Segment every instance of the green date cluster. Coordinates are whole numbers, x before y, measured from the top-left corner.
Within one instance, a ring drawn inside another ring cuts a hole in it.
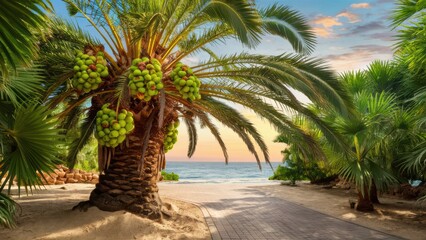
[[[193,73],[192,69],[186,65],[182,64],[184,63],[178,62],[175,67],[171,73],[170,76],[177,90],[179,90],[180,94],[181,94],[183,99],[188,99],[192,100],[201,99],[201,95],[199,93],[199,88],[201,84],[201,82]]]
[[[133,97],[142,100],[146,101],[150,101],[152,97],[156,96],[159,92],[164,86],[161,80],[162,80],[163,74],[161,68],[161,64],[158,60],[154,58],[150,59],[146,57],[138,58],[133,60],[130,68],[129,81],[130,92]]]
[[[95,136],[98,140],[98,143],[101,145],[114,148],[124,141],[126,137],[134,128],[134,123],[133,114],[124,109],[121,110],[118,114],[113,110],[109,108],[109,104],[103,104],[102,109],[97,112],[96,123],[96,129]]]
[[[73,82],[73,86],[79,91],[83,91],[87,93],[98,88],[100,83],[102,82],[102,78],[108,77],[109,75],[107,64],[103,52],[98,52],[95,57],[88,54],[84,54],[83,52],[79,51],[76,56],[75,61]]]
[[[172,149],[174,145],[177,141],[178,131],[179,121],[174,121],[167,126],[167,132],[164,141],[164,151],[167,152]]]

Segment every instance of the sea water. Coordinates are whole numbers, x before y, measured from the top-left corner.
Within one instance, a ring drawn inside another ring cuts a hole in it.
[[[231,162],[227,164],[223,162],[176,162],[168,161],[166,167],[165,172],[173,172],[179,175],[179,179],[178,183],[254,183],[269,182],[268,178],[273,175],[273,169],[266,163],[261,163],[262,169],[261,171],[256,162]],[[280,164],[276,162],[270,163],[274,169]]]

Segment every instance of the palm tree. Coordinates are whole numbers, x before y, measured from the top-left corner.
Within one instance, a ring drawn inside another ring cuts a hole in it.
[[[68,107],[58,116],[70,122],[84,115],[84,120],[81,126],[81,137],[72,144],[68,159],[72,167],[77,153],[87,142],[94,131],[99,139],[99,165],[101,173],[100,180],[91,194],[89,201],[83,202],[76,207],[82,209],[92,206],[108,211],[125,210],[155,219],[161,217],[161,203],[157,186],[158,174],[165,165],[165,150],[170,149],[174,130],[179,119],[187,125],[190,138],[188,157],[192,156],[196,148],[197,140],[196,122],[209,129],[221,146],[226,163],[228,158],[225,144],[212,118],[233,130],[243,141],[259,163],[261,159],[254,144],[260,147],[265,161],[269,162],[268,150],[261,136],[250,121],[227,104],[233,102],[252,110],[280,131],[291,132],[307,142],[313,140],[292,123],[281,109],[285,109],[302,113],[313,120],[325,132],[327,137],[337,142],[338,137],[308,109],[297,100],[290,89],[297,89],[326,109],[334,107],[344,113],[349,101],[333,74],[320,60],[307,58],[304,54],[311,53],[315,42],[314,36],[304,18],[298,13],[283,6],[275,5],[259,10],[251,1],[206,0],[118,1],[90,1],[66,0],[70,12],[86,19],[98,33],[104,45],[90,43],[81,47],[82,52],[77,55],[77,72],[84,65],[81,60],[97,56],[107,61],[98,61],[108,69],[102,77],[102,82],[91,89],[78,84],[80,74],[75,79],[71,88],[70,77],[79,74],[70,68],[61,74],[53,74],[57,81],[49,87],[48,96],[50,107],[65,101]],[[287,39],[299,54],[284,54],[276,56],[268,56],[244,53],[218,56],[212,47],[226,39],[235,39],[245,46],[254,48],[261,40],[261,35],[270,34]],[[120,145],[113,139],[114,135],[102,137],[109,125],[98,120],[107,112],[120,119],[111,119],[111,126],[124,118],[129,122],[119,122],[128,127],[125,140]],[[205,52],[210,58],[192,66],[183,65],[185,58],[199,52]],[[146,79],[146,85],[138,84],[142,70],[150,70],[148,79],[159,78],[155,84]],[[89,66],[92,71],[103,66]],[[59,85],[62,89],[51,95]],[[86,102],[90,101],[89,107],[84,107]],[[270,103],[275,103],[279,109],[273,107]],[[149,89],[142,89],[149,85]]]
[[[0,21],[1,34],[0,39],[0,149],[0,180],[6,180],[0,183],[0,224],[9,227],[13,227],[16,208],[15,202],[2,192],[7,185],[9,190],[13,180],[17,181],[19,187],[23,185],[30,188],[41,183],[36,171],[51,171],[56,161],[51,155],[56,151],[57,130],[53,130],[54,120],[49,116],[49,112],[46,108],[39,105],[43,81],[40,71],[31,64],[35,54],[37,53],[36,42],[37,37],[34,33],[44,27],[47,19],[46,14],[50,6],[50,0],[25,0],[9,1],[1,0]]]
[[[400,27],[397,36],[397,59],[404,68],[405,75],[404,78],[405,92],[409,93],[405,99],[411,106],[412,110],[416,115],[417,120],[412,124],[418,127],[420,138],[416,138],[416,143],[412,149],[408,150],[406,155],[402,159],[400,164],[402,171],[407,172],[421,179],[425,178],[424,174],[426,169],[426,135],[424,131],[424,127],[426,122],[426,110],[425,106],[426,96],[425,78],[426,50],[425,46],[426,42],[424,36],[425,32],[426,18],[424,11],[426,4],[424,1],[405,1],[399,0],[392,17],[393,21],[393,28]]]
[[[355,183],[357,187],[359,196],[357,209],[363,211],[370,211],[374,209],[372,203],[379,203],[377,196],[377,191],[383,191],[393,184],[397,183],[399,175],[396,166],[400,158],[421,138],[417,127],[413,124],[414,114],[399,101],[395,94],[399,92],[395,86],[401,85],[397,70],[391,62],[372,62],[366,71],[342,73],[341,79],[353,97],[356,113],[351,118],[339,116],[333,119],[328,116],[327,121],[333,124],[338,132],[345,136],[346,140],[350,147],[351,151],[341,154],[331,151],[331,157],[328,153],[329,160],[341,169],[341,175],[347,180]],[[336,114],[331,112],[331,116]]]

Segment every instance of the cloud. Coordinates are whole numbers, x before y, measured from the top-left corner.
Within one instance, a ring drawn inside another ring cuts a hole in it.
[[[313,20],[312,19],[311,24],[314,25],[313,30],[316,35],[320,37],[327,38],[329,38],[333,36],[333,29],[331,29],[335,26],[340,26],[343,24],[342,23],[338,21],[338,18],[330,16],[318,16]]]
[[[375,4],[379,5],[378,4],[395,3],[394,2],[394,0],[377,0]]]
[[[392,32],[377,32],[379,33],[374,33],[366,35],[367,36],[372,39],[378,39],[384,41],[393,41],[395,40],[394,35]]]
[[[356,26],[351,29],[349,29],[347,33],[340,34],[339,36],[342,37],[346,37],[359,35],[376,30],[381,30],[386,29],[386,28],[381,21],[374,21],[365,24]]]
[[[201,60],[200,59],[199,57],[194,57],[190,56],[192,57],[185,57],[183,60],[182,58],[182,62],[184,62],[189,65],[195,65],[199,64]]]
[[[338,26],[342,25],[342,23],[338,21],[338,19],[334,17],[328,16],[319,16],[311,22],[316,25],[321,25],[325,28],[330,28],[334,26]]]
[[[372,53],[387,54],[392,53],[392,51],[390,47],[376,44],[365,44],[363,45],[357,45],[350,47],[355,51],[367,51]]]
[[[350,23],[352,23],[359,22],[360,20],[359,16],[356,14],[350,12],[346,10],[345,10],[341,12],[335,17],[344,17],[348,19]]]
[[[353,3],[355,4],[351,4],[350,7],[356,9],[366,8],[370,8],[371,7],[369,3]]]
[[[390,47],[376,44],[366,44],[362,45],[356,45],[349,48],[351,51],[339,54],[334,54],[326,55],[323,59],[327,59],[334,68],[335,69],[340,72],[351,70],[363,69],[374,60],[378,59],[387,60],[392,58],[392,51]]]
[[[329,29],[321,27],[315,27],[313,28],[312,29],[312,30],[317,36],[325,38],[328,38],[332,37],[333,33],[331,29]]]

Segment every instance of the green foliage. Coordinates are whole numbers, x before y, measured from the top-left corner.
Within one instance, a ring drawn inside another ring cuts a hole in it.
[[[2,191],[8,181],[11,188],[12,180],[16,178],[18,183],[18,187],[23,186],[31,188],[42,184],[41,179],[37,176],[37,172],[52,172],[56,164],[60,163],[55,154],[59,151],[59,145],[63,137],[58,129],[56,129],[56,118],[50,116],[51,111],[35,102],[21,106],[13,113],[12,117],[6,117],[2,111],[0,114],[0,141],[3,147],[0,149],[0,153],[4,156],[0,163],[0,179],[5,176],[6,180],[0,188]]]
[[[275,171],[273,176],[268,179],[271,180],[290,180],[291,185],[295,185],[297,181],[306,179],[305,172],[305,170],[302,162],[300,161],[296,161],[288,160],[284,162],[289,166],[283,166],[279,165]]]
[[[283,161],[284,165],[279,165],[275,171],[273,176],[268,179],[273,180],[290,180],[291,185],[295,185],[296,181],[301,180],[310,180],[311,183],[319,183],[327,180],[331,177],[335,176],[336,170],[327,165],[322,161],[316,161],[313,159],[304,160],[302,154],[298,154],[294,145],[282,152],[286,155],[285,156]]]
[[[161,171],[161,175],[163,176],[163,180],[172,181],[178,181],[179,179],[179,175],[174,173],[175,172],[168,173],[165,171]]]
[[[92,136],[89,140],[87,144],[81,149],[77,156],[76,163],[75,167],[74,168],[90,172],[98,171],[98,143],[96,139]]]
[[[7,226],[5,227],[11,228],[15,227],[16,205],[16,203],[6,195],[0,192],[0,225]]]
[[[37,31],[47,24],[48,19],[46,13],[50,6],[50,1],[46,0],[18,0],[12,1],[4,0],[0,0],[0,32],[2,33],[0,36],[0,69],[1,73],[7,75],[9,68],[15,69],[21,65],[30,65],[33,56],[36,52],[36,36],[32,31],[33,29]]]

